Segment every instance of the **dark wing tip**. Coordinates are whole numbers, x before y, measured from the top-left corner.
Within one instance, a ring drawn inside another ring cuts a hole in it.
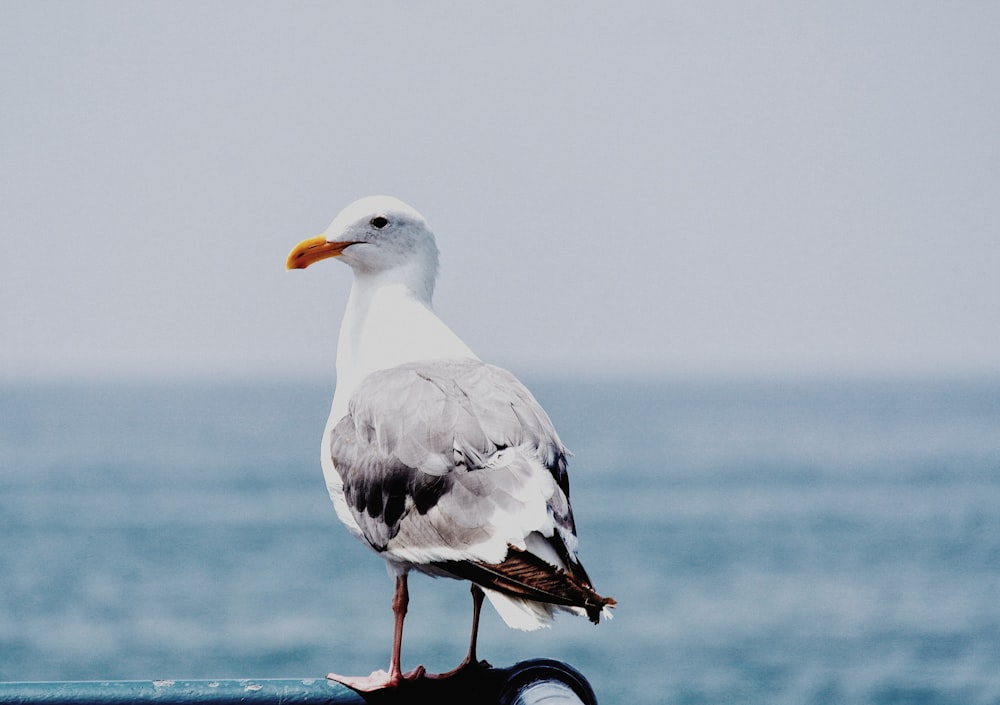
[[[588,618],[594,625],[599,624],[601,616],[605,608],[614,608],[617,604],[617,600],[611,597],[602,597],[597,595],[600,601],[598,604],[588,603],[585,607]]]

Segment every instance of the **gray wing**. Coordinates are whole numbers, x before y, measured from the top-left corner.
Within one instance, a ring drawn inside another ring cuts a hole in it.
[[[374,373],[361,383],[350,403],[348,413],[331,432],[330,449],[335,469],[342,478],[346,503],[368,544],[388,558],[417,565],[459,560],[502,561],[510,544],[524,550],[527,537],[534,532],[550,540],[561,559],[576,554],[576,539],[566,469],[567,453],[550,421],[528,390],[511,373],[478,361],[443,361],[410,364]]]

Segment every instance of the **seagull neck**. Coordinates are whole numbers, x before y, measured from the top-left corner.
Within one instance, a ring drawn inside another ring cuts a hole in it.
[[[428,286],[413,286],[409,277],[397,270],[369,272],[356,271],[343,320],[338,348],[338,364],[341,360],[354,361],[358,357],[366,332],[374,327],[384,328],[391,327],[392,322],[385,319],[391,314],[421,308],[432,311],[431,297],[433,282]]]
[[[429,290],[417,291],[399,276],[387,277],[356,272],[347,306],[341,326],[337,349],[337,385],[334,403],[334,417],[346,413],[347,401],[358,384],[372,372],[412,362],[435,359],[477,359],[474,353],[433,312]]]

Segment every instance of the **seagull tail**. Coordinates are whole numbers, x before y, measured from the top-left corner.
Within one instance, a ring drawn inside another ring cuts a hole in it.
[[[535,617],[539,622],[536,626],[542,626],[551,621],[552,606],[584,614],[596,625],[601,617],[610,618],[610,609],[617,604],[614,598],[601,596],[594,590],[582,569],[572,572],[558,568],[532,553],[510,546],[506,559],[497,564],[474,561],[461,561],[438,564],[440,568],[457,577],[469,580],[487,590],[508,598],[510,602]],[[491,601],[508,624],[516,628],[527,628],[509,617],[508,610],[497,607],[498,601],[491,597]]]

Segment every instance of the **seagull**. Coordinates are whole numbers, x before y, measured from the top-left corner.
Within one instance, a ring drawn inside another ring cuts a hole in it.
[[[353,281],[337,344],[335,393],[321,444],[321,467],[335,511],[348,530],[384,559],[396,585],[392,601],[395,624],[389,668],[362,678],[329,674],[329,678],[365,692],[424,678],[445,678],[471,667],[489,667],[476,659],[476,645],[480,612],[485,596],[509,627],[528,631],[551,625],[556,610],[580,614],[595,623],[610,618],[615,599],[598,595],[577,555],[578,541],[569,495],[566,450],[545,411],[521,382],[504,369],[485,363],[433,312],[432,299],[438,271],[438,247],[426,220],[408,204],[388,196],[372,196],[355,201],[339,213],[322,235],[302,241],[288,254],[287,269],[303,269],[320,260],[336,257],[353,269]],[[403,625],[409,599],[407,579],[409,571],[470,581],[473,600],[472,632],[467,656],[455,670],[432,676],[422,666],[403,674],[400,662]]]

